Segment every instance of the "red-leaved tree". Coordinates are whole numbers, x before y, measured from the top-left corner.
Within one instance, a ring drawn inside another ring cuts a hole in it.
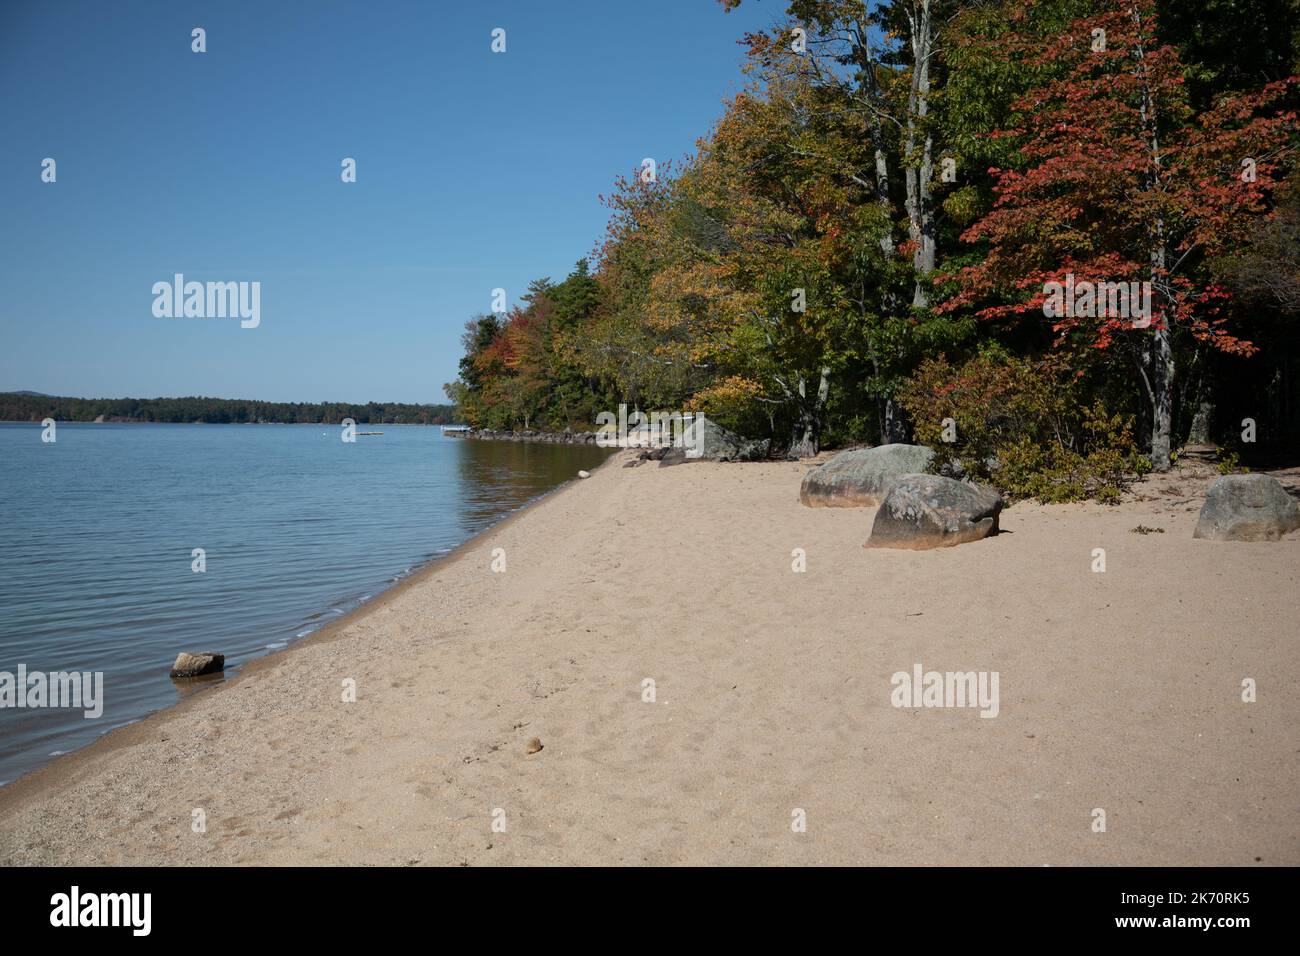
[[[1052,323],[1057,342],[1084,343],[1105,355],[1131,359],[1150,405],[1150,451],[1156,470],[1169,468],[1176,356],[1195,344],[1249,355],[1254,346],[1230,331],[1219,309],[1226,294],[1205,276],[1204,260],[1241,242],[1269,213],[1271,197],[1295,124],[1295,114],[1280,107],[1291,81],[1269,84],[1248,95],[1224,99],[1197,116],[1188,105],[1178,52],[1158,41],[1153,0],[1105,0],[1103,13],[1077,21],[1040,54],[1067,68],[1061,78],[1029,92],[1017,106],[1017,128],[992,134],[1015,138],[1023,166],[993,171],[996,199],[992,210],[963,233],[964,240],[986,244],[986,257],[958,274],[959,293],[945,303],[944,309],[975,308],[982,319],[1030,316]],[[1064,283],[1071,272],[1075,282],[1151,282],[1151,324],[1114,314],[1044,316],[1048,282]]]

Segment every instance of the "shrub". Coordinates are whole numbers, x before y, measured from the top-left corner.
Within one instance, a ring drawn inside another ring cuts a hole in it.
[[[1218,464],[1218,470],[1221,475],[1248,473],[1251,469],[1240,465],[1240,455],[1236,452],[1232,452],[1223,456]]]
[[[1032,498],[1051,503],[1092,499],[1114,504],[1132,478],[1150,470],[1150,464],[1138,451],[1132,432],[1132,422],[1121,415],[1108,413],[1101,400],[1084,401],[1077,376],[1058,364],[1013,358],[988,352],[955,367],[943,356],[925,361],[899,392],[899,401],[911,419],[917,440],[936,449],[936,469],[992,484],[1012,498]]]

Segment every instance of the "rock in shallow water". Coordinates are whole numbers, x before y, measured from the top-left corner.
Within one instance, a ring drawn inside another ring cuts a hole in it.
[[[208,652],[193,653],[181,652],[176,659],[170,671],[170,677],[174,679],[195,677],[224,671],[224,655]]]
[[[993,489],[936,475],[910,474],[895,479],[876,515],[866,548],[928,549],[951,546],[983,538],[998,532],[998,518],[1003,505],[1000,495]]]
[[[812,507],[860,507],[877,505],[884,499],[894,481],[901,476],[925,472],[934,457],[933,451],[924,446],[901,444],[888,444],[870,448],[857,448],[843,451],[805,475],[800,490],[800,499],[804,505]]]
[[[1222,475],[1209,489],[1193,537],[1202,539],[1244,541],[1277,541],[1285,534],[1300,527],[1300,508],[1276,479],[1261,474]]]

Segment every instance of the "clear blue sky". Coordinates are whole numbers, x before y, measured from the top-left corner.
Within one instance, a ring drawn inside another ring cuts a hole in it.
[[[512,303],[534,277],[562,278],[602,235],[606,214],[597,197],[649,155],[660,162],[687,154],[721,113],[721,100],[742,87],[740,35],[779,20],[785,4],[766,0],[727,14],[712,0],[505,2],[29,2],[2,0],[0,15],[0,388],[92,397],[203,395],[281,401],[445,401],[441,385],[455,376],[461,329],[470,315],[488,310],[493,287],[505,287]],[[178,272],[197,281],[261,281],[261,326],[242,330],[237,320],[155,318],[151,286]],[[340,182],[341,160],[357,159],[358,183]],[[191,53],[191,29],[207,30],[207,53]],[[492,28],[506,29],[507,53],[490,52]],[[57,183],[41,182],[41,162],[57,161]]]

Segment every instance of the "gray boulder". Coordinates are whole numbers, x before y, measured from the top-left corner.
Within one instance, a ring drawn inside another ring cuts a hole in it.
[[[998,518],[1003,505],[1000,495],[995,490],[937,475],[911,474],[897,478],[886,495],[876,515],[866,548],[928,549],[951,546],[983,538],[998,532]]]
[[[661,462],[666,465],[680,463],[683,458],[687,460],[751,461],[766,459],[770,446],[770,440],[752,440],[738,436],[702,415],[697,417],[683,431],[683,456],[673,455],[674,449],[664,455]]]
[[[1276,541],[1289,532],[1300,528],[1300,508],[1276,479],[1264,474],[1238,474],[1219,477],[1209,489],[1193,537],[1213,540],[1256,541]]]
[[[924,446],[894,443],[870,448],[856,448],[843,451],[805,475],[800,490],[800,499],[804,505],[812,507],[857,507],[877,505],[884,499],[894,481],[900,476],[925,472],[934,457],[934,451]]]
[[[224,671],[224,655],[208,652],[195,653],[181,652],[176,659],[170,671],[170,678],[179,679],[196,677],[213,673],[218,673]]]

